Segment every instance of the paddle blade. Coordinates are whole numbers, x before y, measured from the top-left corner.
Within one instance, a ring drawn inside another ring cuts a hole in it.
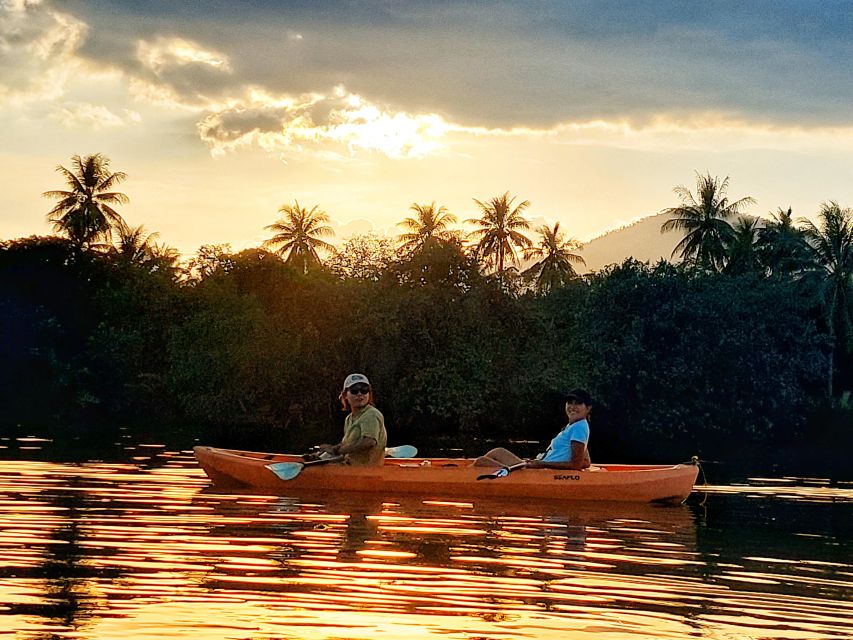
[[[320,465],[342,461],[345,457],[341,455],[333,455],[329,457],[313,460],[302,463],[290,462],[273,463],[265,466],[269,469],[278,477],[283,480],[292,480],[302,472],[305,467]]]
[[[416,456],[418,452],[417,448],[411,445],[401,445],[399,446],[390,448],[386,448],[385,453],[386,457],[401,458],[412,458]]]
[[[283,480],[290,480],[298,476],[303,469],[304,465],[300,463],[286,462],[274,463],[266,466],[278,477]]]

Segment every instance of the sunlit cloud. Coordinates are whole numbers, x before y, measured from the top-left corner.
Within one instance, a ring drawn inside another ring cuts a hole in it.
[[[342,85],[292,93],[284,85],[272,88],[278,77],[252,83],[235,73],[235,63],[219,46],[236,55],[233,45],[204,43],[204,38],[188,32],[166,37],[149,31],[140,40],[129,39],[111,49],[111,39],[94,46],[86,40],[97,36],[83,21],[56,9],[57,4],[38,0],[0,0],[0,107],[44,103],[52,110],[49,117],[67,127],[113,128],[142,120],[136,113],[146,104],[158,107],[160,116],[184,120],[185,113],[196,114],[196,134],[215,156],[255,147],[288,161],[300,155],[339,164],[375,154],[402,160],[438,155],[466,155],[470,146],[506,138],[557,145],[594,145],[657,151],[696,149],[797,149],[853,148],[853,128],[845,126],[796,125],[747,116],[740,109],[700,112],[683,105],[680,111],[623,108],[621,113],[605,113],[586,119],[576,107],[574,120],[554,116],[546,127],[522,122],[510,127],[491,126],[486,106],[472,124],[461,125],[464,109],[444,109],[441,114],[405,105],[405,95],[392,103],[367,88],[354,94]],[[122,85],[124,105],[115,100],[98,106],[98,97],[83,95],[81,86],[105,87],[104,74],[111,74],[113,86]],[[287,28],[281,37],[301,50],[310,46],[301,30]]]
[[[328,144],[345,147],[351,156],[360,151],[378,152],[390,158],[406,158],[423,157],[440,149],[449,126],[443,118],[434,114],[413,114],[380,106],[340,86],[328,93],[314,93],[296,97],[271,95],[259,89],[252,90],[244,100],[235,101],[218,111],[208,114],[198,125],[199,134],[215,156],[244,147],[257,146],[268,151],[329,152]]]
[[[0,9],[15,13],[19,13],[25,11],[28,7],[40,5],[42,0],[0,0]]]
[[[123,115],[119,115],[104,106],[81,103],[70,103],[55,110],[50,114],[51,119],[59,122],[68,128],[81,128],[93,130],[122,127],[132,123],[137,123],[141,121],[141,115],[136,111],[125,110]]]
[[[662,114],[642,121],[597,119],[581,122],[562,122],[550,128],[523,127],[503,128],[475,127],[458,125],[437,114],[406,112],[383,107],[342,87],[337,87],[329,93],[314,93],[301,96],[274,96],[258,88],[251,90],[245,99],[232,100],[224,107],[208,113],[198,124],[199,135],[216,157],[243,148],[256,147],[288,157],[303,153],[343,161],[363,152],[377,152],[394,159],[420,158],[437,154],[460,154],[467,143],[509,138],[558,145],[589,145],[650,151],[684,150],[755,149],[791,150],[841,147],[853,149],[853,127],[801,127],[749,121],[718,113],[681,114]],[[347,154],[334,151],[335,144]]]
[[[75,54],[86,37],[87,27],[83,22],[67,14],[43,9],[40,2],[20,0],[0,0],[0,104],[20,105],[32,102],[51,100],[63,94],[70,75],[79,67],[79,61]]]
[[[853,127],[829,126],[798,126],[748,120],[719,113],[677,114],[663,114],[641,120],[624,118],[611,120],[565,121],[548,128],[522,127],[505,128],[467,127],[446,123],[445,133],[454,135],[445,144],[452,149],[454,143],[466,139],[486,143],[490,140],[513,138],[519,140],[544,142],[556,145],[598,146],[649,151],[681,151],[688,150],[711,151],[743,149],[804,150],[827,149],[853,149]]]
[[[135,55],[139,68],[126,68],[130,96],[136,99],[178,110],[207,111],[222,104],[228,94],[231,75],[233,71],[230,59],[225,55],[190,40],[179,38],[158,38],[153,41],[140,40],[137,44]]]
[[[748,149],[799,150],[824,148],[853,149],[853,127],[814,127],[792,126],[729,117],[724,114],[707,113],[684,116],[661,114],[640,124],[630,122],[626,120],[612,121],[597,120],[583,123],[562,123],[551,130],[554,142],[560,144],[600,145],[651,151],[682,151],[691,149],[705,151]]]
[[[180,38],[159,38],[154,42],[139,41],[137,48],[137,55],[140,62],[146,67],[159,76],[171,68],[197,64],[211,67],[219,71],[232,72],[231,64],[227,56],[217,52],[204,49],[196,43]]]

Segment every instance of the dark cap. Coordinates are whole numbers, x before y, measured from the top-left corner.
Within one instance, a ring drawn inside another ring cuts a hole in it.
[[[585,390],[580,388],[576,388],[569,391],[565,394],[565,401],[576,400],[585,405],[590,406],[594,404],[592,396]]]

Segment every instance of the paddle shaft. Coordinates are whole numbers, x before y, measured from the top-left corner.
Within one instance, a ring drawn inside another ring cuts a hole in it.
[[[305,462],[285,462],[268,464],[266,467],[279,478],[283,480],[291,480],[297,477],[305,467],[316,465],[320,465],[342,461],[345,456],[333,456]]]
[[[476,480],[491,479],[495,479],[507,476],[514,471],[525,468],[528,462],[524,461],[513,465],[501,467],[501,468],[491,473],[479,475]]]
[[[412,458],[416,456],[418,452],[417,448],[412,445],[400,445],[393,447],[385,448],[385,456],[393,458]],[[322,453],[320,459],[324,459],[334,454]]]
[[[321,458],[300,463],[295,464],[301,464],[302,467],[325,464],[328,463],[337,462],[343,460],[345,456],[343,455],[338,455],[336,456],[332,455],[332,456]]]
[[[283,480],[291,480],[297,477],[305,467],[315,465],[342,461],[346,457],[343,455],[330,455],[330,456],[304,462],[292,462],[273,463],[265,466],[278,477]],[[408,458],[413,457],[417,454],[417,449],[410,445],[403,445],[385,450],[385,454],[391,457],[404,457]]]

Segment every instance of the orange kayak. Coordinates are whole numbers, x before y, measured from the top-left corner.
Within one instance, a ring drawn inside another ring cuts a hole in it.
[[[698,474],[698,466],[692,463],[672,465],[627,465],[609,464],[582,471],[545,469],[521,469],[501,478],[477,480],[478,476],[492,472],[492,468],[472,466],[474,459],[454,458],[416,458],[404,459],[386,458],[384,465],[373,467],[356,467],[339,464],[307,466],[293,479],[283,480],[266,466],[275,463],[302,463],[301,456],[229,450],[197,445],[193,451],[197,461],[216,486],[220,488],[250,490],[257,493],[279,495],[301,490],[372,492],[384,495],[413,494],[456,497],[466,499],[481,498],[526,498],[564,500],[648,502],[682,503],[691,493]]]

